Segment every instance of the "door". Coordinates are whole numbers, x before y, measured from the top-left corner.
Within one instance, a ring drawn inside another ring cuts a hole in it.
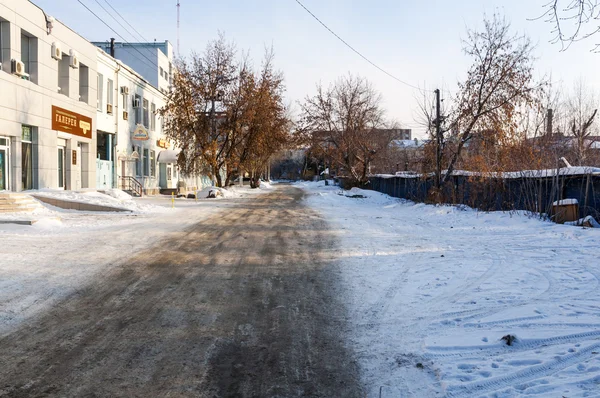
[[[83,187],[82,182],[82,170],[83,166],[82,157],[82,144],[78,143],[75,157],[72,161],[72,167],[74,167],[76,174],[76,189],[80,189]]]
[[[65,163],[65,147],[58,147],[58,188],[66,189],[65,180],[66,180]]]
[[[9,168],[8,163],[9,159],[8,152],[8,148],[4,148],[0,147],[0,191],[8,190],[9,184],[8,178]]]

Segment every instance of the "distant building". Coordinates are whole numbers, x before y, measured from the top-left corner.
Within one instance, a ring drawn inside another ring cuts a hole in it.
[[[109,42],[92,42],[92,44],[100,48],[110,55],[126,64],[132,68],[153,86],[157,88],[162,92],[166,94],[169,90],[172,83],[174,68],[173,64],[174,54],[173,47],[169,41],[144,43],[128,43],[116,42],[112,38]]]
[[[410,129],[387,129],[382,131],[386,131],[392,132],[396,140],[412,140],[412,130]]]

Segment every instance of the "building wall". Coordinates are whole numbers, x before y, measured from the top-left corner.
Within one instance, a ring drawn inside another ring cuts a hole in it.
[[[173,70],[173,48],[169,41],[164,42],[144,43],[128,43],[114,42],[114,57],[132,68],[144,78],[149,83],[164,93],[168,92],[171,81]],[[92,42],[108,54],[111,54],[110,42]]]
[[[141,183],[146,193],[158,193],[161,188],[175,188],[177,179],[171,164],[171,180],[161,175],[161,169],[166,174],[166,168],[161,168],[158,161],[159,155],[162,151],[172,149],[172,145],[167,141],[162,128],[162,120],[158,112],[165,104],[165,95],[147,81],[139,74],[127,65],[98,49],[98,71],[102,76],[102,106],[98,107],[97,122],[99,134],[110,135],[110,141],[112,148],[108,161],[112,161],[114,186],[119,186],[120,177],[133,177]],[[108,79],[112,80],[112,113],[109,114],[106,106],[108,95]],[[134,134],[141,127],[146,132],[148,139],[136,139]],[[140,108],[134,107],[134,99],[139,98]],[[144,99],[148,105],[144,110]],[[129,94],[124,94],[126,87]],[[143,116],[147,111],[148,117]],[[140,120],[136,120],[137,113]],[[137,160],[135,154],[140,155]]]
[[[23,163],[22,126],[31,126],[33,155],[32,188],[59,188],[58,163],[58,145],[64,145],[66,151],[65,162],[65,186],[68,190],[95,186],[96,84],[96,48],[86,40],[56,20],[49,35],[46,29],[46,17],[42,10],[27,0],[12,0],[0,3],[2,72],[0,70],[0,137],[8,137],[10,141],[10,153],[9,190],[23,191],[22,167]],[[57,106],[66,110],[93,119],[89,136],[83,137],[52,129],[52,106]],[[29,58],[29,80],[11,73],[11,60],[25,60]],[[63,69],[59,67],[60,62],[51,57],[53,42],[60,45],[63,55]],[[76,69],[68,66],[70,50],[75,51],[81,66]],[[22,34],[27,35],[30,44],[28,54],[22,54]],[[82,65],[87,73],[80,83],[80,73]],[[72,151],[77,151],[76,155],[72,157]]]

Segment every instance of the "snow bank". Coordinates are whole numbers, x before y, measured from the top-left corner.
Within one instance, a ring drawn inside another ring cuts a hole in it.
[[[208,198],[210,191],[217,192],[216,199],[230,198],[239,196],[233,190],[211,186],[205,188],[201,190],[196,193],[198,199]]]
[[[131,196],[121,190],[115,189],[108,190],[103,193],[91,190],[87,191],[75,191],[61,190],[44,189],[40,190],[35,190],[27,191],[26,193],[38,196],[52,198],[81,203],[85,203],[103,206],[119,208],[131,211],[137,213],[147,213],[164,212],[168,210],[165,207],[157,206],[139,201],[135,201]],[[61,212],[77,211],[75,210],[68,210],[52,207],[53,210]]]
[[[575,205],[578,204],[578,200],[576,199],[564,199],[557,201],[553,202],[553,206]]]
[[[497,172],[485,173],[462,170],[454,170],[452,173],[453,176],[474,176],[512,179],[517,178],[545,178],[558,176],[593,175],[600,175],[600,168],[583,166],[563,167],[559,169],[529,170],[525,170],[513,172]],[[374,177],[387,178],[401,177],[406,178],[421,178],[424,176],[431,177],[435,174],[431,173],[425,175],[420,173],[408,172],[398,172],[395,174],[378,174]],[[443,170],[442,174],[446,174],[448,172]]]
[[[398,397],[410,396],[489,397],[561,396],[578,397],[597,394],[600,377],[600,264],[597,257],[600,230],[575,228],[530,218],[524,213],[484,213],[464,207],[424,205],[397,199],[375,192],[356,189],[345,191],[319,183],[297,183],[306,191],[307,203],[322,213],[340,238],[339,267],[347,295],[352,347],[360,365],[367,396]],[[509,347],[500,339],[507,334],[517,335],[518,341]]]

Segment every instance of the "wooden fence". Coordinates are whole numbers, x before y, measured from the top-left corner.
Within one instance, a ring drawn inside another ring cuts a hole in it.
[[[552,174],[546,171],[532,172],[523,172],[520,176],[513,172],[511,177],[487,177],[468,175],[456,175],[443,187],[442,196],[444,202],[454,204],[462,204],[485,211],[514,210],[523,210],[539,213],[551,214],[552,203],[561,199],[577,199],[579,203],[580,216],[584,217],[590,215],[599,221],[600,217],[600,173],[594,172],[576,174],[558,171]],[[430,190],[434,185],[433,177],[401,175],[399,176],[372,176],[365,188],[381,192],[397,198],[403,198],[418,202],[428,202]]]

